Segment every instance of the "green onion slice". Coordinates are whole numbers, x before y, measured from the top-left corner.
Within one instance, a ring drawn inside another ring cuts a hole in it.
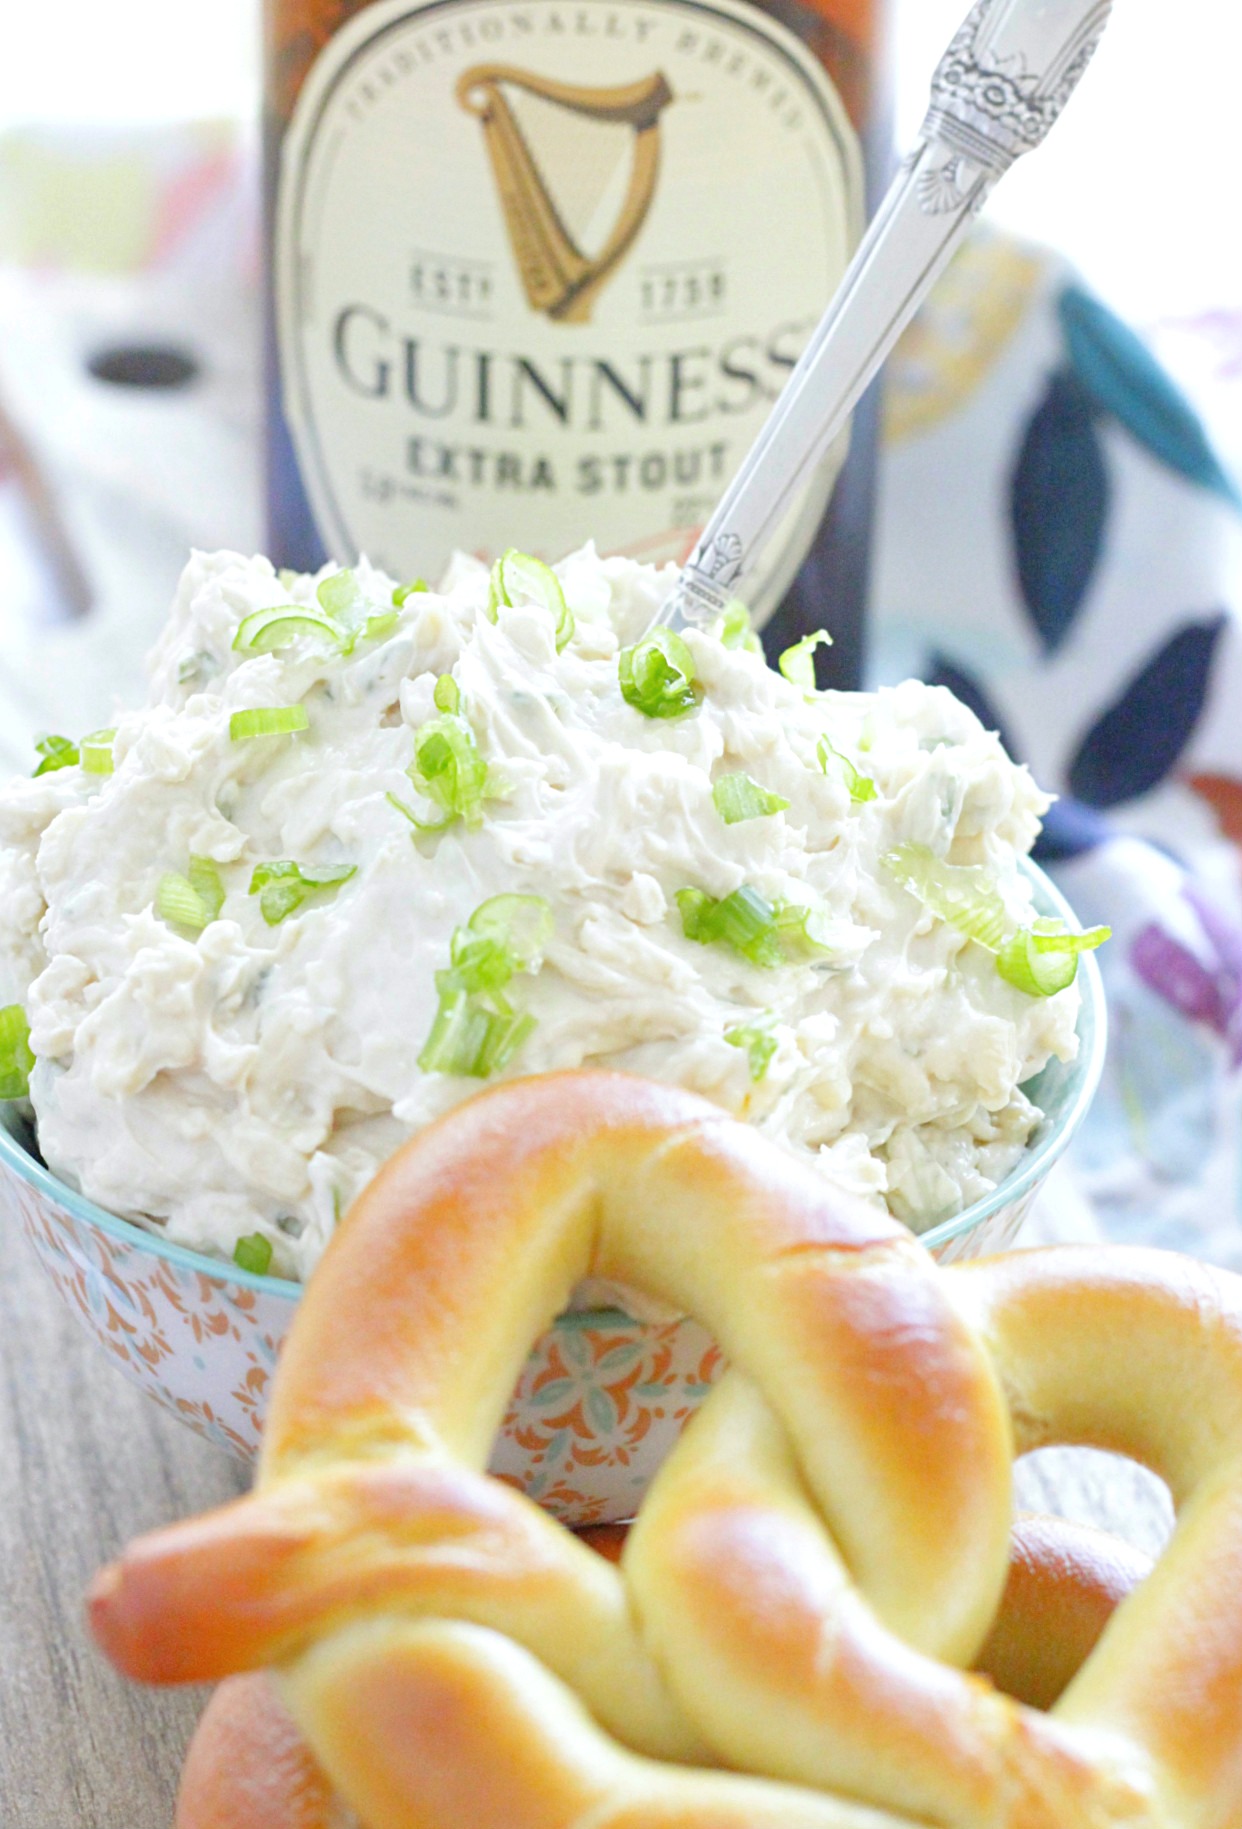
[[[29,1077],[35,1063],[35,1058],[29,1044],[29,1026],[24,1009],[19,1003],[0,1008],[0,1100],[10,1101],[27,1098],[29,1091]]]
[[[812,906],[773,901],[750,884],[744,884],[720,901],[693,887],[675,892],[686,938],[701,944],[723,943],[754,964],[768,970],[788,960],[818,956],[831,950],[823,914]]]
[[[430,587],[424,579],[420,577],[406,584],[396,586],[392,593],[392,604],[398,609],[404,606],[409,597],[415,594],[427,593]]]
[[[517,968],[517,961],[503,944],[486,937],[473,935],[468,928],[460,927],[454,930],[450,949],[451,966],[436,975],[437,988],[442,996],[459,991],[468,994],[483,992],[494,993],[497,1005],[508,1008],[500,994],[508,986]]]
[[[394,609],[368,617],[364,626],[364,635],[369,640],[384,640],[398,628],[400,623],[399,613]]]
[[[874,801],[877,796],[876,784],[872,778],[861,773],[852,761],[833,746],[826,736],[820,739],[816,753],[822,770],[827,775],[837,772],[844,782],[852,802],[858,804]]]
[[[781,796],[764,788],[744,773],[733,773],[717,779],[712,788],[712,796],[716,809],[725,823],[730,825],[772,815],[789,808],[790,802]]]
[[[497,795],[497,782],[480,752],[472,727],[458,713],[446,712],[419,727],[414,736],[414,757],[407,771],[416,789],[440,808],[445,817],[425,829],[441,829],[460,816],[468,829],[476,829],[482,822],[484,801]]]
[[[370,633],[367,614],[368,601],[352,570],[342,569],[321,581],[316,590],[316,597],[321,608],[337,629],[340,652],[346,656],[352,654],[361,635]]]
[[[778,903],[776,924],[778,935],[787,953],[799,957],[813,957],[830,952],[832,947],[828,934],[827,919],[823,912],[813,906],[804,904]]]
[[[490,899],[474,911],[467,926],[457,928],[452,936],[450,969],[437,975],[437,985],[442,993],[453,991],[502,993],[517,971],[536,972],[542,963],[543,950],[553,930],[552,906],[543,897],[503,894]],[[496,1002],[507,1007],[497,995]]]
[[[908,842],[888,853],[882,861],[893,876],[933,914],[994,953],[1004,942],[1007,920],[1005,906],[991,874],[982,866],[954,866],[937,857],[927,846]]]
[[[1042,919],[1005,937],[1005,907],[988,872],[981,867],[951,866],[920,844],[905,844],[884,858],[885,865],[933,913],[997,956],[995,965],[1001,977],[1028,995],[1048,997],[1068,987],[1076,978],[1078,957],[1084,952],[1096,949],[1111,937],[1111,929],[1102,925],[1075,934],[1057,920]]]
[[[242,620],[233,639],[233,649],[249,653],[270,653],[284,648],[299,637],[316,637],[346,656],[352,653],[360,637],[377,640],[386,638],[399,624],[398,608],[405,599],[394,592],[394,607],[372,615],[366,615],[367,600],[352,570],[342,570],[322,580],[316,591],[318,607],[288,604],[256,612]]]
[[[533,1018],[526,1014],[488,1009],[474,997],[461,991],[442,994],[430,1034],[417,1060],[421,1070],[484,1079],[508,1065],[536,1026]]]
[[[1072,932],[1056,921],[1039,921],[1032,928],[1022,929],[1003,945],[997,957],[997,969],[1002,978],[1028,995],[1043,997],[1052,996],[1072,984],[1076,976],[1079,955],[1102,946],[1111,936],[1111,928],[1099,926],[1081,932]]]
[[[255,1233],[238,1238],[233,1250],[233,1262],[242,1270],[259,1275],[267,1275],[271,1264],[273,1251],[271,1242],[263,1234]]]
[[[781,952],[777,930],[777,907],[751,885],[745,884],[719,901],[696,889],[688,888],[677,892],[676,897],[686,937],[700,944],[723,943],[759,967],[769,968],[781,963]]]
[[[298,909],[311,896],[335,890],[356,874],[356,866],[313,869],[305,869],[290,860],[278,860],[257,866],[252,874],[248,893],[259,895],[261,912],[268,925],[277,925]]]
[[[825,630],[821,629],[807,636],[784,651],[778,658],[778,667],[785,679],[807,693],[814,693],[816,689],[814,654],[819,646],[833,646],[831,637]]]
[[[746,1050],[751,1081],[760,1083],[766,1076],[770,1062],[777,1049],[777,1041],[771,1030],[777,1021],[774,1012],[768,1012],[749,1024],[737,1025],[725,1031],[724,1039],[729,1045]]]
[[[258,611],[244,618],[237,628],[232,644],[233,650],[255,654],[263,654],[278,651],[300,637],[314,637],[340,649],[343,644],[343,633],[339,625],[326,614],[312,608],[295,605],[284,605]]]
[[[729,649],[743,649],[755,653],[762,653],[760,641],[753,627],[750,609],[742,600],[734,598],[730,601],[715,628],[715,633],[723,646]]]
[[[309,719],[305,707],[298,705],[263,707],[236,712],[230,717],[229,730],[230,738],[235,741],[271,735],[290,734],[309,728]]]
[[[518,607],[530,604],[546,609],[555,620],[555,648],[560,653],[573,637],[575,626],[574,616],[567,603],[561,583],[551,568],[538,559],[510,548],[495,562],[490,575],[486,611],[489,620],[497,622],[499,606]]]
[[[92,732],[82,738],[80,745],[80,764],[83,772],[102,776],[111,775],[114,771],[113,743],[117,733],[113,726]]]
[[[159,916],[170,923],[197,932],[206,927],[214,917],[186,875],[170,872],[161,876],[157,889],[155,907]]]
[[[554,923],[550,904],[543,897],[506,894],[491,898],[474,911],[466,927],[458,927],[452,935],[449,968],[435,974],[439,1002],[436,1018],[418,1061],[422,1070],[485,1078],[507,1066],[534,1028],[534,1018],[513,1008],[503,994],[517,971],[537,972]]]
[[[696,708],[700,697],[693,657],[685,641],[674,631],[661,626],[653,629],[643,641],[622,650],[619,659],[619,683],[624,700],[649,718],[672,719]]]
[[[481,904],[470,917],[469,926],[471,932],[507,948],[519,969],[529,971],[538,969],[544,949],[553,932],[554,921],[551,905],[544,897],[530,895],[500,894]]]
[[[200,856],[191,856],[189,861],[188,880],[207,912],[210,920],[215,920],[219,915],[225,896],[224,886],[219,869],[214,860]]]
[[[316,597],[323,611],[335,623],[351,626],[357,623],[366,604],[365,597],[352,570],[342,569],[321,581],[316,590]]]
[[[199,856],[191,856],[187,875],[169,872],[161,877],[157,890],[155,907],[162,919],[199,932],[217,918],[224,901],[225,891],[219,870],[213,859]]]
[[[33,778],[68,767],[77,766],[80,760],[79,749],[72,741],[62,736],[48,734],[41,737],[35,743],[36,752],[42,759],[33,772]]]
[[[433,696],[437,710],[447,714],[459,714],[461,706],[461,694],[456,682],[449,673],[437,678]]]

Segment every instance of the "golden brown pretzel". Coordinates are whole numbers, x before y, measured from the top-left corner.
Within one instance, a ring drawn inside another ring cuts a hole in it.
[[[1057,1518],[1030,1514],[1017,1519],[1012,1537],[1010,1571],[999,1613],[976,1666],[1010,1695],[1035,1707],[1050,1707],[1088,1657],[1116,1606],[1150,1571],[1150,1561],[1116,1538]],[[191,1744],[180,1788],[175,1829],[343,1829],[351,1820],[294,1724],[266,1671],[228,1678],[214,1693]],[[619,1558],[626,1533],[623,1527],[606,1526],[578,1533],[613,1561]]]
[[[132,1674],[173,1681],[275,1662],[298,1724],[370,1828],[626,1829],[873,1825],[862,1799],[900,1819],[979,1829],[1234,1823],[1242,1816],[1242,1631],[1208,1631],[1193,1573],[1203,1559],[1217,1580],[1242,1576],[1242,1325],[1236,1284],[1150,1256],[1055,1253],[943,1274],[899,1228],[854,1209],[782,1153],[696,1099],[615,1076],[589,1074],[508,1085],[457,1110],[395,1159],[355,1208],[306,1295],[279,1374],[256,1496],[140,1544],[98,1583],[91,1609],[100,1642]],[[526,1348],[586,1272],[633,1283],[694,1313],[713,1329],[734,1365],[656,1480],[617,1573],[481,1469]],[[994,1616],[1008,1561],[1010,1414],[1022,1448],[1056,1436],[1137,1451],[1169,1476],[1188,1513],[1157,1576],[1121,1610],[1051,1718],[1018,1708],[957,1668],[975,1656]],[[1151,1654],[1195,1705],[1162,1709],[1134,1666]],[[1119,1373],[1116,1356],[1148,1328],[1157,1347],[1135,1375]],[[1208,1421],[1178,1432],[1167,1414],[1188,1387]],[[755,1780],[672,1767],[711,1759],[765,1776]],[[1194,1608],[1201,1656],[1175,1617]],[[1080,1383],[1056,1377],[1059,1353]]]

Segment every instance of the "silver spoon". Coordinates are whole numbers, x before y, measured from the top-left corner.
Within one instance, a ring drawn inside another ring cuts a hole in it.
[[[784,390],[709,522],[658,620],[674,626],[711,623],[723,613],[801,488],[843,429],[849,416],[964,237],[994,186],[1020,155],[1039,145],[1052,129],[1103,35],[1113,0],[978,0],[936,69],[920,143],[907,158]]]

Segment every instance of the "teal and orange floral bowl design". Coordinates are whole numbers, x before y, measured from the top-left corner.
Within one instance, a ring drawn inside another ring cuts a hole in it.
[[[0,1203],[21,1222],[43,1266],[81,1323],[118,1367],[198,1432],[248,1458],[258,1449],[271,1376],[300,1292],[296,1283],[248,1273],[173,1244],[158,1234],[107,1213],[54,1178],[42,1164],[15,1108],[0,1104]],[[609,1522],[633,1515],[654,1472],[724,1367],[714,1340],[692,1319],[647,1324],[610,1309],[562,1315],[535,1346],[521,1375],[495,1448],[492,1468],[570,1524]],[[1021,1163],[991,1196],[923,1236],[936,1258],[951,1262],[1003,1249],[1012,1242],[1036,1194],[1079,1123],[1099,1080],[1105,1036],[1102,990],[1094,959],[1083,960],[1079,1058],[1069,1067],[1053,1062],[1028,1089],[1046,1115]],[[1059,899],[1045,892],[1040,898],[1061,914]]]

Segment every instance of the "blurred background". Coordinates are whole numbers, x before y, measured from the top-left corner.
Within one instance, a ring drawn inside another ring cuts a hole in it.
[[[1103,47],[1055,135],[1003,183],[978,233],[889,366],[868,650],[875,680],[916,672],[953,686],[1061,798],[1041,847],[1085,920],[1111,920],[1118,937],[1102,956],[1114,1020],[1108,1077],[1074,1167],[1073,1186],[1109,1230],[1242,1262],[1242,899],[1237,849],[1242,832],[1242,244],[1236,123],[1242,16],[1219,0],[1118,0]],[[0,763],[26,771],[36,732],[89,730],[141,690],[141,661],[191,546],[261,547],[257,120],[260,76],[258,0],[62,0],[7,18],[0,141]],[[897,147],[917,137],[930,71],[964,11],[964,0],[894,0]]]
[[[74,498],[64,509],[96,602],[124,593],[130,628],[160,617],[188,544],[258,545],[256,454],[257,121],[260,75],[258,0],[112,0],[62,0],[53,8],[18,8],[6,23],[6,76],[0,99],[0,411],[50,484]],[[1156,0],[1121,0],[1102,51],[1049,145],[1009,176],[987,213],[998,227],[1059,252],[1106,303],[1150,336],[1160,357],[1194,397],[1225,460],[1242,461],[1242,240],[1237,233],[1235,92],[1242,19],[1218,0],[1185,0],[1173,11]],[[894,0],[897,146],[913,141],[925,105],[928,75],[963,10],[963,0]],[[27,525],[30,509],[10,487],[0,502],[0,561],[5,581],[0,623],[54,617],[67,580],[47,574]],[[155,393],[88,376],[113,346],[145,343],[179,347],[197,365],[194,381]],[[151,464],[147,434],[160,440],[160,463]]]

